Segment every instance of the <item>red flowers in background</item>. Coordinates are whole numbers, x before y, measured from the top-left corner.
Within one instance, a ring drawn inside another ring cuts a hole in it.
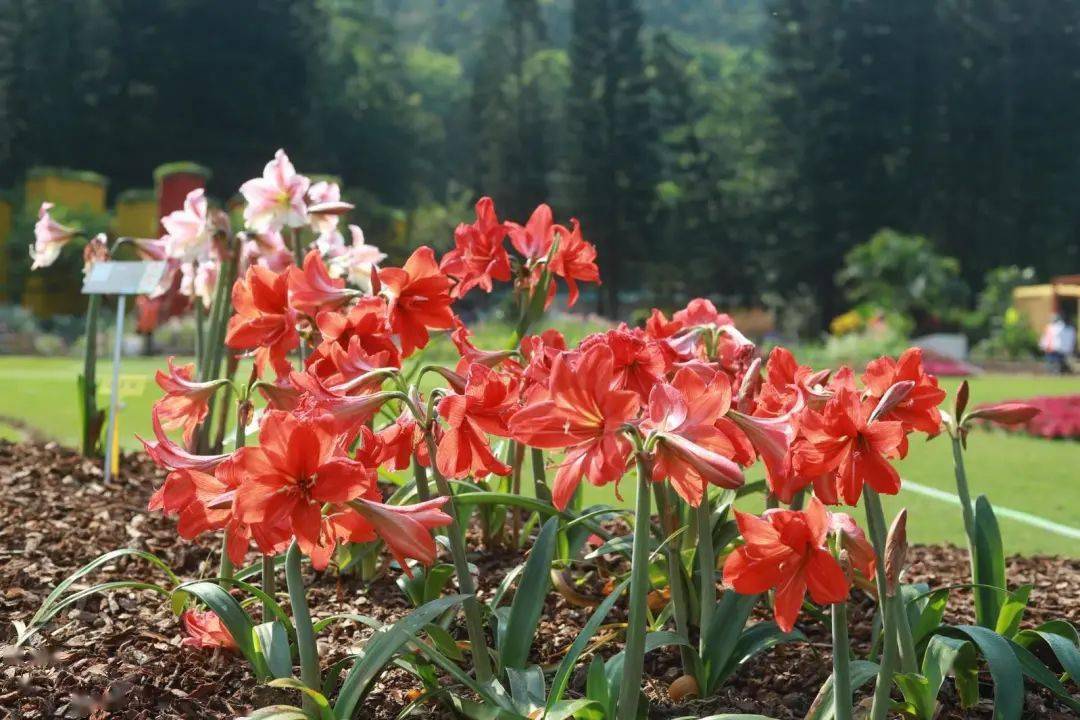
[[[453,322],[453,313],[450,307],[453,301],[450,292],[452,283],[449,277],[440,271],[432,250],[427,247],[421,247],[414,252],[402,268],[388,268],[379,270],[378,275],[383,291],[389,302],[389,319],[392,330],[400,339],[402,353],[407,356],[417,349],[425,347],[429,340],[429,329],[451,329]]]
[[[794,450],[794,467],[805,476],[834,474],[837,491],[847,505],[857,505],[864,485],[868,484],[878,493],[892,495],[900,491],[900,475],[887,460],[905,457],[908,445],[903,425],[900,421],[869,420],[875,405],[864,402],[851,390],[842,387],[827,403],[821,413],[809,409],[800,418],[802,440]],[[827,502],[834,499],[822,498]]]
[[[237,281],[233,288],[232,301],[236,313],[229,321],[225,343],[231,348],[239,350],[254,350],[256,364],[261,375],[272,367],[279,375],[288,372],[290,365],[286,355],[299,346],[300,338],[295,326],[296,314],[289,304],[288,273],[279,274],[259,266],[252,266],[242,281]]]
[[[508,233],[508,226],[498,221],[493,201],[488,197],[483,197],[476,203],[476,222],[470,225],[460,223],[454,233],[455,247],[442,258],[440,265],[442,271],[458,281],[452,291],[454,298],[461,297],[477,286],[490,293],[495,280],[507,282],[511,279],[511,273],[509,256],[503,243]]]
[[[751,595],[775,589],[774,615],[777,623],[785,633],[792,630],[807,591],[816,604],[831,604],[845,602],[851,586],[842,568],[827,546],[832,520],[824,505],[815,498],[810,498],[806,511],[770,510],[760,517],[736,511],[735,515],[739,530],[746,542],[727,558],[723,570],[725,584],[742,594]]]
[[[190,445],[199,424],[204,421],[209,411],[209,399],[222,384],[222,381],[194,382],[195,365],[191,363],[178,367],[173,364],[174,358],[167,359],[168,373],[158,370],[155,375],[155,381],[166,394],[154,404],[154,413],[160,420],[163,427],[167,429],[183,427],[185,442]]]

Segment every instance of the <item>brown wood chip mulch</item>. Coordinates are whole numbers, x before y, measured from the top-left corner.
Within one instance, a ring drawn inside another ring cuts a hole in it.
[[[26,648],[13,649],[14,620],[27,621],[55,585],[95,556],[118,547],[138,548],[160,555],[184,579],[214,575],[217,545],[211,537],[191,544],[178,540],[174,521],[145,511],[146,501],[162,474],[142,455],[125,455],[121,475],[106,487],[99,465],[54,444],[0,444],[0,718],[74,718],[152,720],[177,718],[222,719],[239,717],[257,707],[277,702],[297,703],[295,694],[258,685],[243,663],[223,653],[182,647],[180,623],[160,596],[149,592],[121,592],[89,598],[64,612]],[[777,647],[749,663],[716,697],[673,705],[666,688],[679,675],[677,651],[662,648],[646,657],[646,672],[653,717],[704,716],[723,712],[758,713],[781,720],[802,718],[831,668],[827,627],[806,616],[801,626],[811,642]],[[1051,557],[1010,558],[1009,582],[1034,584],[1031,607],[1025,626],[1059,617],[1080,625],[1080,560]],[[360,613],[390,622],[411,609],[390,572],[369,583],[327,572],[310,576],[310,603],[316,618],[338,613]],[[554,592],[548,597],[533,659],[543,664],[557,663],[591,613]],[[951,547],[915,547],[908,578],[940,586],[967,581],[966,551]],[[395,718],[421,687],[401,669],[385,673],[363,705],[362,717],[380,720]],[[477,535],[469,535],[483,595],[490,596],[506,571],[523,560],[522,553],[500,548],[485,551]],[[352,624],[336,624],[321,637],[325,665],[358,650],[371,631]],[[122,558],[84,580],[135,579],[164,583],[164,574],[141,561]],[[1076,717],[1048,693],[1029,684],[1024,716],[1051,719]],[[942,718],[991,718],[993,705],[989,676],[985,675],[985,699],[975,711],[959,710],[950,680],[943,694]],[[871,599],[861,596],[852,605],[852,638],[859,650],[869,645]],[[970,622],[970,597],[955,590],[946,619],[950,622]],[[605,582],[592,568],[582,591],[598,592]],[[416,713],[425,717],[450,717],[445,710],[430,705]],[[615,607],[607,622],[625,621],[622,607]],[[584,684],[580,670],[570,685],[572,691]],[[607,656],[620,648],[614,641],[600,651]]]

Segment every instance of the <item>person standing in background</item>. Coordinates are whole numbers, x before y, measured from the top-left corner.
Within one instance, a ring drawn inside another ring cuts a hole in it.
[[[1067,324],[1058,313],[1053,313],[1040,338],[1039,345],[1045,356],[1048,369],[1052,374],[1063,374],[1069,372],[1069,359],[1075,351],[1076,345],[1076,330]]]

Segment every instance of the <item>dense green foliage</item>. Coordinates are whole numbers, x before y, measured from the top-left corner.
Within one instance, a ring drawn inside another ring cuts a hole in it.
[[[0,0],[0,185],[14,185],[32,164],[89,168],[110,177],[110,194],[145,184],[154,165],[188,159],[214,169],[211,190],[221,195],[253,175],[280,145],[308,172],[340,174],[370,239],[397,254],[421,241],[446,246],[450,231],[480,194],[492,194],[501,213],[523,222],[536,203],[549,200],[561,220],[577,216],[600,251],[605,283],[590,302],[608,314],[650,302],[672,306],[694,294],[707,294],[727,305],[768,299],[774,307],[815,299],[803,312],[820,326],[847,307],[848,299],[834,281],[847,253],[883,227],[926,238],[941,256],[957,259],[960,278],[977,290],[987,272],[1002,265],[1033,266],[1038,277],[1077,269],[1080,255],[1072,197],[1080,179],[1080,74],[1080,8],[1048,0],[995,2],[839,0],[244,0],[225,3],[202,0]]]

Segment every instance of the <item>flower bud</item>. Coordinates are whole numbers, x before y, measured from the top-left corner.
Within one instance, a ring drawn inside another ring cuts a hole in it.
[[[900,577],[905,565],[908,548],[906,528],[907,518],[907,512],[905,507],[897,515],[890,528],[887,538],[885,550],[885,559],[886,595],[892,597],[896,595],[899,587]]]

